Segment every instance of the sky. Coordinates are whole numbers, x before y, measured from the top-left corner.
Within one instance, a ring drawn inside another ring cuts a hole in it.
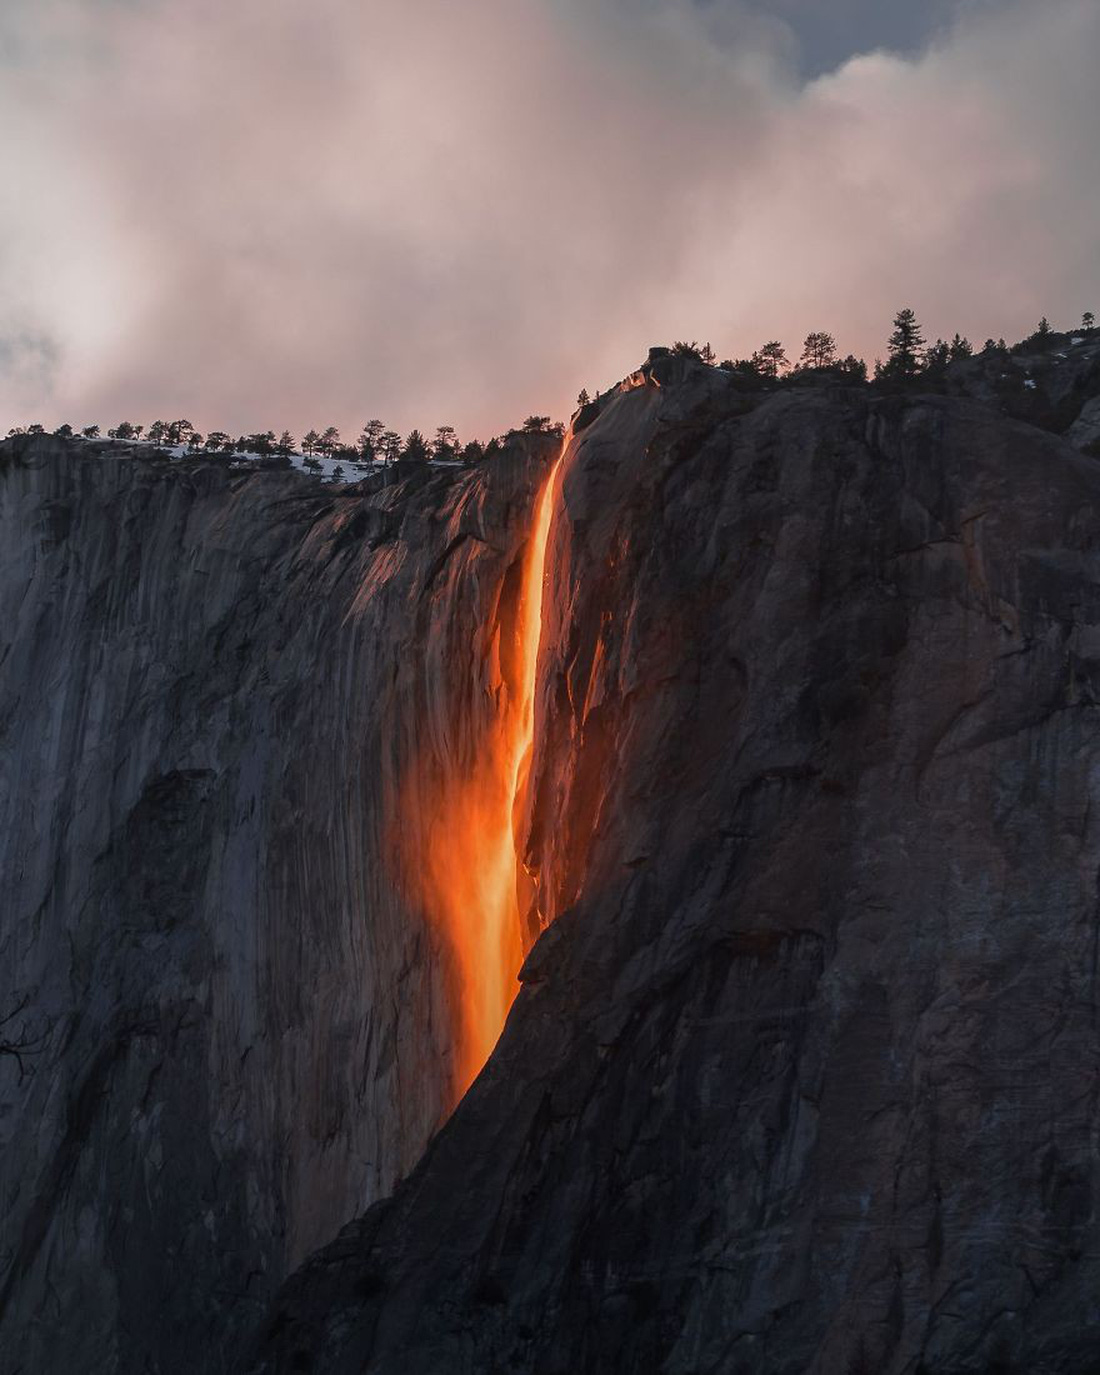
[[[720,357],[740,357],[776,337],[796,356],[806,333],[823,328],[873,363],[899,306],[913,305],[929,335],[1022,338],[1043,314],[1066,328],[1100,300],[1100,5],[1093,0],[444,0],[0,0],[0,426],[181,419],[235,433],[338,425],[348,438],[375,415],[402,432],[452,424],[463,438],[496,434],[534,411],[566,419],[580,388],[604,388],[637,367],[651,344],[710,340]]]

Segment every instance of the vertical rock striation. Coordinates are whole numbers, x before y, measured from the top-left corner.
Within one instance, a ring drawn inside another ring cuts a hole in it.
[[[235,475],[214,466],[158,463],[41,438],[0,444],[0,1018],[0,1039],[27,1052],[0,1057],[0,1363],[7,1371],[221,1371],[287,1271],[408,1172],[451,1104],[453,1042],[450,957],[402,886],[396,848],[415,869],[424,840],[413,821],[394,834],[397,795],[409,787],[426,797],[473,759],[496,708],[489,647],[507,621],[535,493],[558,446],[551,440],[516,440],[496,464],[462,471],[423,468],[339,491],[283,474]]]
[[[664,1372],[675,1375],[1092,1370],[1100,1334],[1098,879],[1100,858],[1100,465],[1056,438],[965,398],[879,397],[820,386],[759,398],[716,371],[661,358],[589,413],[568,454],[550,554],[552,609],[545,633],[526,859],[539,891],[531,929],[550,923],[525,963],[522,989],[495,1055],[412,1176],[303,1267],[281,1293],[249,1367],[254,1372]]]

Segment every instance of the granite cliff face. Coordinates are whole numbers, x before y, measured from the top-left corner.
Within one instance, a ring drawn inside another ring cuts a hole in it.
[[[0,835],[2,992],[37,1054],[1,1060],[2,1350],[26,1370],[413,1372],[743,1372],[747,1375],[1093,1370],[1100,1331],[1098,952],[1100,948],[1100,463],[1005,410],[980,367],[966,395],[888,396],[818,384],[761,394],[720,371],[662,356],[580,415],[560,470],[549,542],[530,787],[517,823],[525,867],[523,984],[495,1053],[445,1126],[454,1074],[450,953],[399,878],[429,860],[405,789],[429,798],[469,767],[509,685],[507,643],[535,496],[557,446],[518,441],[498,464],[339,491],[289,478],[84,458],[44,441],[0,449]],[[1088,380],[1059,392],[1058,428],[1080,423]]]
[[[553,585],[540,672],[540,720],[527,856],[549,927],[526,960],[522,991],[487,1068],[408,1180],[306,1265],[285,1287],[251,1361],[256,1372],[753,1372],[1092,1371],[1100,1338],[1097,1110],[1100,829],[1100,466],[1061,440],[970,400],[792,388],[760,401],[716,372],[662,358],[588,415],[568,454],[549,559]]]
[[[402,886],[397,844],[415,871],[420,835],[394,826],[401,789],[431,790],[475,753],[495,704],[487,651],[502,618],[553,439],[517,440],[488,473],[422,469],[340,491],[275,473],[243,476],[30,437],[0,446],[0,1010],[0,1041],[27,1049],[0,1062],[0,1371],[221,1371],[287,1271],[408,1172],[453,1102],[449,953]]]

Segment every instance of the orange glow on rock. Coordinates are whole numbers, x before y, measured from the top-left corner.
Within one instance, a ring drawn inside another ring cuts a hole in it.
[[[515,834],[517,821],[522,815],[535,727],[534,697],[542,626],[546,559],[560,457],[536,498],[531,535],[524,552],[511,645],[496,644],[497,658],[508,662],[511,672],[501,674],[496,690],[498,709],[469,776],[447,780],[428,817],[426,856],[416,880],[427,915],[446,940],[454,960],[455,1097],[460,1097],[479,1073],[497,1041],[518,988],[517,976],[524,958],[520,886],[529,882],[518,858],[522,839]]]

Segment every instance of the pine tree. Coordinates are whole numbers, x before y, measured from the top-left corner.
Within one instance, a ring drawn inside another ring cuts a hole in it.
[[[340,434],[338,428],[334,426],[328,426],[322,436],[317,447],[321,452],[329,455],[339,446],[340,440]]]
[[[433,457],[439,460],[448,461],[457,457],[460,447],[458,443],[455,430],[452,426],[445,425],[437,428],[436,435],[431,446]]]
[[[578,396],[576,405],[578,409],[582,408],[590,404],[590,398],[587,389],[582,389]]]
[[[400,434],[393,430],[386,430],[380,440],[380,447],[384,460],[387,464],[395,462],[400,458],[402,449],[402,442]]]
[[[703,363],[712,367],[715,363],[716,355],[709,341],[703,345],[700,351],[700,358]]]
[[[1091,311],[1085,311],[1082,318],[1081,328],[1084,333],[1091,333],[1095,326],[1095,314]]]
[[[424,437],[418,429],[414,429],[409,435],[405,442],[403,457],[406,461],[419,462],[427,462],[430,456],[428,445]]]
[[[902,308],[894,318],[894,329],[888,341],[889,358],[882,371],[884,376],[904,380],[914,378],[920,371],[922,353],[925,341],[914,312],[911,308]]]
[[[769,341],[760,350],[753,354],[752,362],[756,369],[761,375],[774,379],[778,377],[781,371],[785,371],[790,366],[783,345],[778,341]]]
[[[827,332],[819,331],[808,334],[804,342],[804,348],[800,363],[801,367],[811,369],[833,367],[837,362],[835,338]]]
[[[866,361],[850,354],[836,365],[838,370],[846,380],[855,384],[865,384],[868,379],[868,371]]]
[[[359,437],[357,446],[359,455],[362,461],[367,462],[374,461],[380,454],[381,439],[385,429],[383,422],[377,419],[371,419],[364,426]]]
[[[945,375],[951,357],[950,346],[943,339],[939,339],[925,351],[924,368],[926,375],[935,380],[941,380]]]
[[[315,454],[321,441],[321,437],[316,430],[311,428],[303,437],[302,446],[304,455],[311,457]]]
[[[541,416],[533,415],[526,418],[523,424],[523,431],[526,433],[544,433],[549,430],[551,422],[550,416]]]
[[[949,347],[950,361],[957,362],[973,356],[973,347],[968,339],[956,333]]]
[[[189,420],[182,419],[169,423],[166,427],[166,442],[170,445],[175,446],[186,445],[189,436],[194,427]]]
[[[84,438],[90,440],[98,438],[100,434],[100,428],[97,424],[85,427],[81,432]]]
[[[277,450],[279,454],[285,457],[289,456],[295,451],[295,440],[289,431],[284,430],[278,442]]]

